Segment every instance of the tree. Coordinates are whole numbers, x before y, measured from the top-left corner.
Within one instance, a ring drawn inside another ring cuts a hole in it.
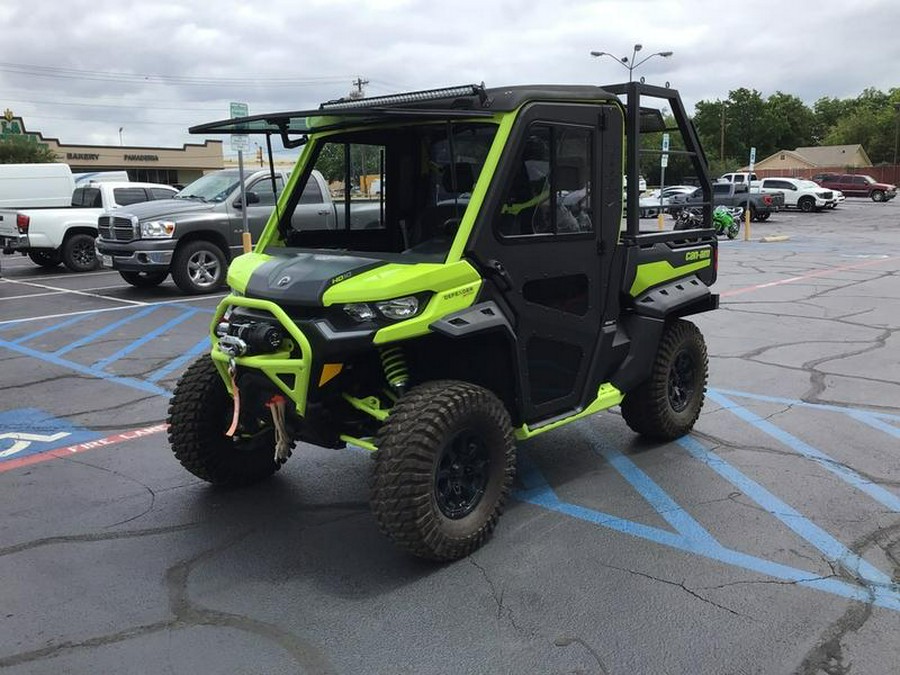
[[[856,99],[844,101],[841,110],[841,114],[828,129],[822,142],[827,145],[838,145],[861,144],[874,164],[893,162],[897,117],[894,104],[900,103],[900,88],[893,88],[887,93],[868,87]]]
[[[769,125],[769,132],[774,147],[770,152],[785,149],[808,146],[814,143],[816,139],[816,115],[798,97],[777,91],[766,99],[767,116]]]
[[[46,144],[36,142],[33,137],[21,135],[4,135],[0,140],[0,164],[21,163],[50,163],[59,161],[54,151]]]

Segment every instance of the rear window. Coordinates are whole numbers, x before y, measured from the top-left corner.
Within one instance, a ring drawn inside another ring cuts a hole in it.
[[[99,188],[88,187],[78,188],[73,192],[71,204],[73,207],[90,208],[98,208],[102,207],[102,199]]]

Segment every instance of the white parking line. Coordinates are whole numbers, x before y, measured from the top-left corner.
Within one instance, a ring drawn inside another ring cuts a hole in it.
[[[59,295],[66,292],[64,291],[50,291],[46,292],[12,296],[0,297],[0,301],[9,300],[25,299],[48,296],[53,295]]]
[[[122,306],[79,311],[13,319],[0,321],[0,325],[19,323],[23,323],[48,319],[60,318],[85,314],[92,314],[124,310],[133,308],[129,306]],[[213,299],[219,299],[225,297],[227,293],[220,294],[197,296],[152,302],[140,303],[143,306],[148,306],[174,304],[199,301]],[[97,296],[102,298],[106,296]]]
[[[40,276],[36,278],[42,281],[48,280],[65,279],[76,279],[101,275],[118,274],[117,270],[107,270],[101,271],[62,274],[47,276]],[[26,266],[17,266],[15,267],[11,267],[8,269],[26,269]],[[40,268],[35,267],[31,268],[36,270]]]
[[[85,291],[66,289],[40,283],[9,279],[2,279],[7,283],[16,284],[46,289],[46,290],[72,294],[90,297],[124,303],[131,305],[142,306],[149,304],[144,302],[111,297]]]

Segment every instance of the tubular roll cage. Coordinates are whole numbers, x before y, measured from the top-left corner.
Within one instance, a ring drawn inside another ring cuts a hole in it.
[[[666,101],[676,121],[676,127],[667,127],[658,131],[681,132],[686,150],[669,150],[667,154],[689,156],[704,196],[702,204],[704,228],[701,232],[708,234],[715,232],[710,227],[712,220],[712,188],[706,156],[701,146],[695,129],[676,90],[637,82],[630,82],[613,85],[603,85],[603,89],[619,97],[624,96],[626,105],[625,133],[627,141],[625,150],[626,174],[629,178],[627,189],[626,226],[624,238],[633,242],[639,239],[643,243],[671,240],[671,234],[661,233],[639,233],[639,199],[640,191],[637,178],[640,173],[640,158],[645,155],[660,157],[663,153],[661,149],[642,148],[640,143],[641,125],[641,96]]]

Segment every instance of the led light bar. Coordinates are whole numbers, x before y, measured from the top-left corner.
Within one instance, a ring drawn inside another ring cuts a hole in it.
[[[320,109],[327,110],[340,110],[364,108],[398,104],[415,103],[446,98],[471,96],[475,95],[484,100],[484,87],[475,84],[428,90],[367,98],[329,101],[320,105]]]

